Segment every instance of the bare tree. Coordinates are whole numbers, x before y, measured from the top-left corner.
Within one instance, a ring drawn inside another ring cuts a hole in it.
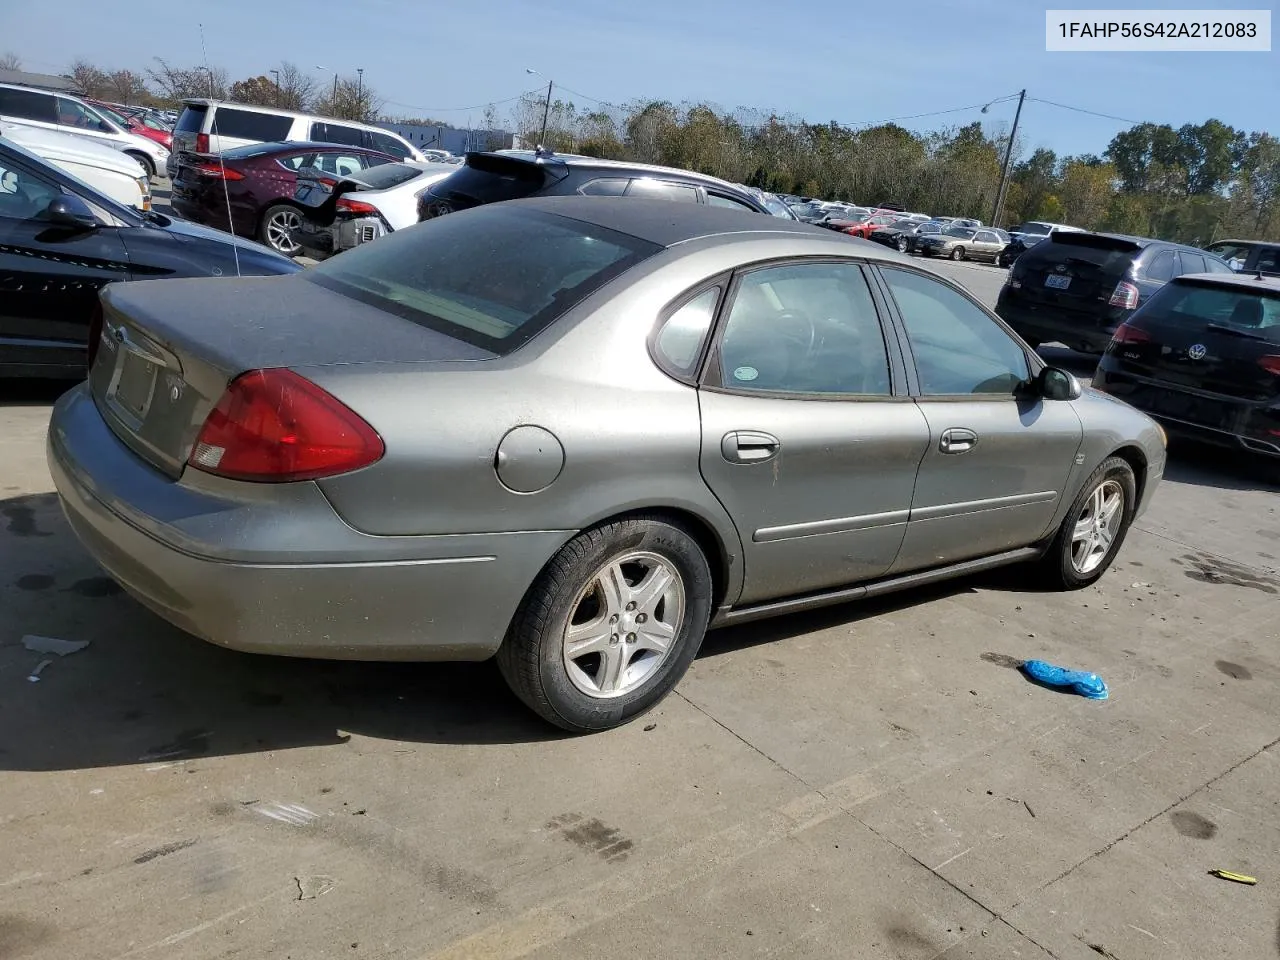
[[[369,122],[377,118],[385,102],[372,88],[356,79],[339,77],[331,90],[323,92],[313,103],[313,110],[318,113],[335,118]]]
[[[318,87],[316,79],[300,70],[296,65],[288,61],[283,61],[276,72],[279,95],[279,106],[288,109],[303,111],[314,100]]]
[[[183,68],[174,66],[162,58],[155,57],[157,66],[146,71],[148,78],[157,89],[160,98],[174,105],[187,98],[198,97],[208,97],[214,99],[226,99],[228,94],[228,78],[225,69],[196,66]]]
[[[17,71],[22,69],[22,61],[18,54],[11,51],[0,56],[0,69]]]
[[[98,97],[108,95],[109,80],[107,74],[103,70],[83,59],[77,59],[71,66],[68,76],[78,93],[85,96]]]
[[[129,105],[138,104],[149,98],[149,94],[141,76],[126,69],[116,71],[104,78],[111,98],[116,102]]]

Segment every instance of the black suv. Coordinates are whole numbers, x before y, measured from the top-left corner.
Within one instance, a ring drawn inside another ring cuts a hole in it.
[[[655,198],[733,208],[769,215],[768,209],[751,194],[716,178],[683,170],[540,151],[507,151],[467,154],[464,165],[448,177],[425,190],[418,198],[418,221],[488,203],[535,196],[568,195],[625,196]]]
[[[1260,273],[1271,276],[1280,276],[1280,243],[1249,240],[1223,240],[1208,245],[1205,249],[1210,253],[1219,257],[1225,261],[1234,269],[1243,273]]]
[[[1216,273],[1179,277],[1164,286],[1116,332],[1095,373],[1094,386],[1129,403],[1168,424],[1172,431],[1268,456],[1280,467],[1280,279],[1240,274],[1226,276]]]
[[[1190,246],[1146,238],[1086,232],[1057,232],[1022,253],[1014,263],[997,300],[996,313],[1034,347],[1045,342],[1057,342],[1087,353],[1100,354],[1105,350],[1115,330],[1151,295],[1172,279],[1187,273],[1232,273],[1231,268],[1217,257]]]

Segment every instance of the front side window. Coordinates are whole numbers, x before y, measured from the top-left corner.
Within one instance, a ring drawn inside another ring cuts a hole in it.
[[[639,178],[631,181],[627,194],[628,197],[636,197],[660,199],[697,203],[698,197],[696,189],[689,185],[646,178]]]
[[[853,263],[825,262],[787,265],[754,270],[742,278],[724,326],[719,352],[719,380],[721,387],[744,392],[778,392],[803,395],[855,395],[888,396],[891,392],[887,350],[880,323],[862,268]]]
[[[748,212],[756,212],[752,207],[742,202],[720,194],[707,191],[707,205],[732,209]]]
[[[70,126],[79,129],[107,132],[112,132],[109,125],[102,117],[76,101],[60,97],[57,99],[58,119],[59,125]]]
[[[994,320],[960,293],[944,283],[911,271],[882,266],[882,273],[892,293],[908,333],[922,394],[926,396],[995,395],[1012,397],[1015,388],[1030,377],[1029,365],[1022,347]]]
[[[655,342],[655,350],[660,364],[670,372],[679,376],[687,376],[693,373],[704,341],[711,327],[720,291],[718,286],[700,292],[673,312],[664,323]]]
[[[354,146],[364,146],[363,131],[357,128],[336,123],[314,122],[311,128],[311,139],[318,143],[330,143]]]
[[[60,196],[61,192],[56,185],[39,178],[23,169],[6,166],[4,160],[0,157],[0,219],[17,220],[38,220],[53,200]]]
[[[663,248],[657,245],[595,225],[534,211],[509,209],[497,204],[479,208],[467,217],[439,216],[412,230],[396,231],[374,244],[362,244],[305,272],[308,279],[339,293],[453,337],[506,355],[597,289]]]

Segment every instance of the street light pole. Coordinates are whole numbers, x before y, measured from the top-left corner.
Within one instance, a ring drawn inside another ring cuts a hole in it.
[[[544,109],[544,113],[538,147],[545,146],[545,137],[552,94],[553,81],[549,81]]]
[[[358,119],[362,122],[366,121],[366,112],[364,108],[363,95],[363,68],[357,68],[358,77],[357,100],[357,108],[360,112]]]
[[[1021,111],[1025,97],[1026,92],[1024,88],[1020,93],[1013,123],[1003,161],[1000,181],[993,208],[990,226],[997,227],[1002,208],[1006,190],[1010,164]]]
[[[269,71],[274,77],[275,83],[275,104],[278,108],[280,105],[281,94],[280,83],[280,71],[277,69],[273,69]]]

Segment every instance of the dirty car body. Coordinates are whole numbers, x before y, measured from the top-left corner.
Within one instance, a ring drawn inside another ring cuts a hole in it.
[[[103,293],[104,323],[89,382],[59,400],[49,429],[48,461],[72,527],[91,552],[135,597],[186,631],[228,647],[263,653],[357,659],[482,659],[495,655],[524,700],[553,722],[578,730],[613,725],[654,704],[683,673],[653,652],[678,648],[691,659],[706,627],[838,602],[1043,555],[1098,469],[1119,463],[1136,477],[1120,518],[1128,522],[1146,507],[1164,469],[1161,431],[1146,416],[1051,369],[964,290],[885,248],[797,223],[690,204],[612,198],[540,198],[478,207],[397,232],[293,277],[227,282],[186,281],[118,286]],[[287,405],[292,439],[305,446],[316,417],[329,426],[310,466],[273,449],[270,426]],[[558,622],[564,628],[564,656],[525,650]],[[597,651],[575,661],[573,636],[618,621],[589,643]],[[558,573],[594,556],[604,571],[578,582]],[[624,641],[642,651],[606,678]],[[573,619],[588,596],[600,597],[594,612]]]

